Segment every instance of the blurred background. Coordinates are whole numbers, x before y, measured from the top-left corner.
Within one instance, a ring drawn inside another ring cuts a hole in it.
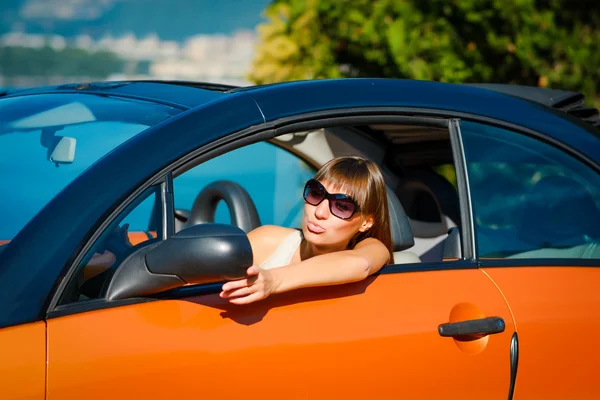
[[[0,7],[0,89],[89,81],[135,79],[189,80],[244,85],[302,79],[346,77],[387,77],[459,82],[513,83],[578,91],[585,94],[588,103],[600,107],[600,0],[252,0],[2,0]]]

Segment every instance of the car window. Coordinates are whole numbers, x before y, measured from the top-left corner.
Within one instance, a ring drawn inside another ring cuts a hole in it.
[[[248,193],[258,212],[261,224],[276,224],[291,227],[300,227],[303,206],[302,193],[305,182],[314,175],[315,170],[298,157],[272,144],[261,142],[232,151],[201,164],[187,171],[174,179],[174,203],[177,210],[176,221],[180,230],[191,224],[181,222],[182,217],[187,222],[196,199],[202,189],[213,182],[226,181],[239,185]],[[130,204],[105,230],[95,242],[79,264],[75,274],[60,300],[59,304],[63,304],[100,298],[104,295],[114,271],[127,256],[137,249],[161,239],[161,207],[160,186],[152,186]],[[214,222],[228,224],[232,223],[227,205],[222,201],[216,208]]]
[[[152,186],[130,204],[104,231],[87,252],[77,267],[75,274],[60,300],[58,304],[63,304],[99,298],[103,296],[111,277],[120,263],[130,254],[151,242],[160,240],[161,224],[161,207],[160,186]]]
[[[12,240],[15,236],[52,198],[90,166],[115,148],[148,128],[178,114],[180,110],[168,106],[137,100],[100,95],[63,93],[31,95],[0,99],[0,181],[9,194],[0,197],[0,241]]]
[[[191,169],[174,179],[174,197],[175,207],[188,217],[191,212],[197,196],[208,185],[217,181],[231,181],[241,186],[249,195],[256,207],[262,225],[272,224],[289,227],[300,227],[303,206],[302,191],[307,180],[314,176],[316,171],[300,158],[285,150],[267,142],[259,142],[227,153],[197,166]],[[231,223],[229,210],[224,201],[217,204],[214,222],[223,223]]]
[[[556,147],[536,139],[500,128],[469,122],[461,122],[461,131],[465,149],[476,228],[479,258],[585,258],[600,259],[600,176],[592,168]]]

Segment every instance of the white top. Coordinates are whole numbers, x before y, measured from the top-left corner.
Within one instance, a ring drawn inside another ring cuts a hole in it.
[[[271,269],[289,265],[295,253],[302,241],[302,234],[300,230],[295,230],[284,238],[281,244],[276,249],[259,267],[263,269]]]

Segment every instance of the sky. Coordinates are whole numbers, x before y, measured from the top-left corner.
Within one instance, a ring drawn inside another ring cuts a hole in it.
[[[207,81],[243,85],[247,84],[245,77],[250,67],[256,40],[256,26],[264,21],[262,13],[271,0],[0,0],[0,46],[31,47],[42,47],[47,44],[58,50],[70,45],[90,51],[104,50],[113,52],[130,64],[141,61],[150,63],[148,76],[141,76],[129,67],[106,78],[110,80],[131,79],[165,79]],[[7,80],[0,76],[0,87],[38,86],[58,83],[35,80]]]
[[[131,32],[138,38],[156,33],[161,40],[183,41],[187,37],[199,34],[230,34],[240,30],[253,30],[262,20],[261,13],[270,2],[269,0],[1,0],[0,5],[0,34],[17,31],[35,34],[56,34],[67,37],[85,34],[96,39],[107,35],[120,36]]]

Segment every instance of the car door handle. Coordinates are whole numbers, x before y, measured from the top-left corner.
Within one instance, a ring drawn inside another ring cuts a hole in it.
[[[505,330],[505,321],[500,317],[489,317],[486,318],[449,323],[439,325],[438,330],[441,337],[473,336],[483,336],[491,334],[500,333]]]

